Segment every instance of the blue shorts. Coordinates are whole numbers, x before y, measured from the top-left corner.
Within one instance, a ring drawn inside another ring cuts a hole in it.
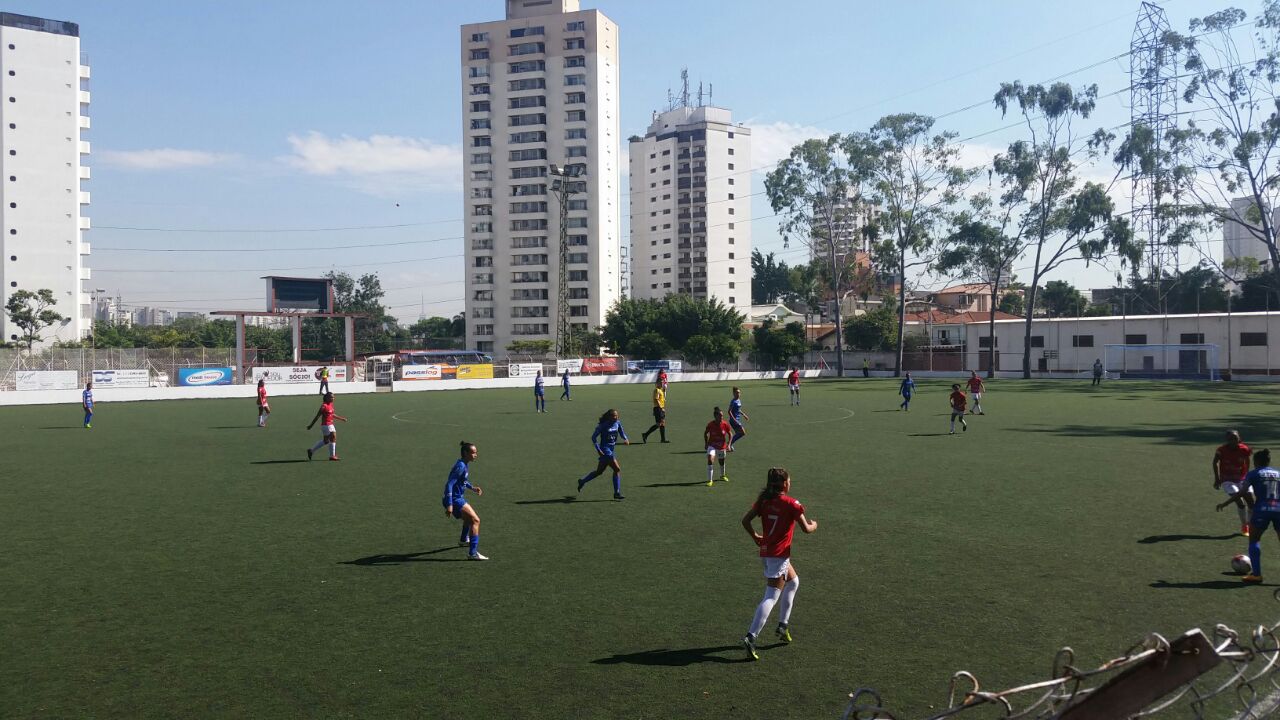
[[[544,396],[545,392],[543,389],[538,389],[534,391],[535,396]]]
[[[1270,511],[1255,511],[1252,515],[1249,525],[1252,532],[1254,530],[1265,531],[1268,527],[1274,525],[1280,532],[1280,512]]]
[[[461,519],[463,517],[462,508],[467,505],[467,501],[461,498],[457,498],[452,501],[442,498],[442,506],[447,509],[452,505],[453,510],[451,515],[455,518]]]
[[[611,449],[603,449],[598,457],[598,463],[602,465],[608,464],[616,459],[615,452]]]
[[[730,417],[729,422],[731,429],[736,431],[744,429],[742,423],[738,420],[731,418]]]

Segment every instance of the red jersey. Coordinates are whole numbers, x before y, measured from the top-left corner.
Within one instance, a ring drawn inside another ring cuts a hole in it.
[[[267,392],[265,386],[258,388],[258,399],[259,405],[267,405]]]
[[[784,558],[789,557],[795,522],[806,510],[798,500],[784,494],[776,498],[756,502],[752,507],[761,518],[764,530],[764,540],[760,545],[760,557]]]
[[[323,403],[321,407],[321,420],[323,425],[334,425],[334,409],[332,403]]]
[[[950,401],[952,409],[958,412],[964,412],[967,407],[967,396],[961,390],[955,390],[950,395]]]
[[[800,382],[800,378],[797,371],[793,370],[787,376],[787,381],[789,385],[793,385],[798,386]]]
[[[728,423],[723,420],[712,420],[706,427],[704,434],[709,441],[709,446],[719,449],[727,449],[728,439],[731,434],[731,429]]]
[[[1222,482],[1242,482],[1249,469],[1250,448],[1243,443],[1234,444],[1226,443],[1217,448],[1215,456],[1218,462],[1219,478]]]
[[[968,389],[973,393],[978,393],[982,391],[983,387],[983,382],[981,378],[972,377],[967,380]]]

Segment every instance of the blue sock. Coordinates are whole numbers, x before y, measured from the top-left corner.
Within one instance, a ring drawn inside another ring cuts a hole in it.
[[[84,419],[84,424],[88,426],[91,422],[92,418],[92,413],[86,413]]]
[[[730,443],[731,445],[737,443],[745,435],[740,432],[736,432],[731,439]]]
[[[461,535],[459,541],[462,542],[466,542],[470,536],[470,523],[464,523]]]
[[[1258,576],[1262,576],[1261,565],[1261,552],[1260,543],[1251,540],[1248,547],[1248,552],[1252,567],[1252,574]]]
[[[620,473],[615,473],[612,477],[613,485],[615,494],[621,494],[621,480]]]
[[[469,554],[474,555],[478,553],[478,549],[479,537],[477,532],[471,535],[470,539]]]
[[[595,478],[589,473],[581,478],[580,477],[579,484],[581,485],[585,485]]]

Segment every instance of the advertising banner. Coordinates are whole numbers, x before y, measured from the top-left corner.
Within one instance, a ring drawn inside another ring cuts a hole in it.
[[[561,374],[567,370],[571,373],[575,374],[583,371],[584,360],[580,359],[568,359],[564,360],[557,360],[557,374]]]
[[[16,376],[16,390],[73,390],[79,388],[79,375],[77,371],[70,370],[62,371],[17,371]]]
[[[532,378],[542,371],[543,367],[541,363],[511,363],[508,367],[508,377],[513,378],[518,378],[525,377]]]
[[[465,379],[469,380],[478,379],[491,379],[494,377],[492,364],[462,364],[457,367],[457,371],[456,375],[457,379]]]
[[[279,383],[297,384],[302,383],[319,383],[320,366],[280,366],[278,367],[255,367],[251,369],[250,378],[254,384],[260,379],[264,379],[268,384]],[[329,366],[330,383],[347,381],[347,368],[343,366]]]
[[[232,384],[234,376],[233,370],[228,367],[216,367],[212,368],[178,368],[178,385],[183,386],[203,386],[226,385]]]
[[[146,369],[122,369],[118,370],[94,370],[91,377],[96,388],[124,387],[137,388],[150,387],[150,372]]]
[[[621,367],[619,358],[615,357],[590,357],[582,359],[582,372],[589,373],[616,373],[620,371]]]
[[[439,365],[407,365],[401,367],[401,380],[439,380],[442,376],[442,367]]]
[[[627,366],[628,372],[655,372],[659,370],[666,370],[669,372],[682,372],[682,361],[678,360],[639,360],[637,361],[628,361]]]

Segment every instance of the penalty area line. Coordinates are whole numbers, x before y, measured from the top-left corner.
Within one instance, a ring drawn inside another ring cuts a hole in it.
[[[855,414],[853,410],[846,408],[837,408],[848,414],[838,418],[790,423],[791,425],[806,424],[816,424],[843,421],[852,418]]]
[[[463,427],[460,425],[449,423],[422,421],[406,419],[400,416],[416,412],[417,411],[412,410],[402,411],[391,416],[392,420],[405,423],[414,424],[436,425],[452,427]]]

